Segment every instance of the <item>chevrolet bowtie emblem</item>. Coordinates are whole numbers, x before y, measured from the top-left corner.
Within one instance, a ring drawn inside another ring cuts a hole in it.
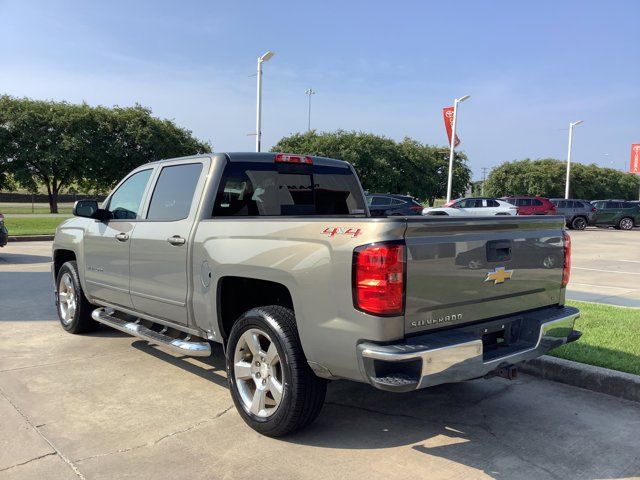
[[[485,282],[490,281],[494,281],[494,285],[504,283],[506,280],[511,278],[513,274],[513,270],[507,270],[503,267],[496,267],[493,271],[489,271],[485,279]]]

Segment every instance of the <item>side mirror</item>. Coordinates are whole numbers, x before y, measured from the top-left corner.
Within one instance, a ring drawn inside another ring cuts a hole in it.
[[[111,216],[108,211],[100,209],[96,200],[80,200],[75,202],[73,209],[73,215],[79,217],[90,218],[102,221],[109,219]]]

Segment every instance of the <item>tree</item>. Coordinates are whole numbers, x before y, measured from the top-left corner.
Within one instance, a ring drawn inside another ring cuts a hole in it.
[[[129,108],[90,107],[86,104],[77,105],[64,102],[42,101],[0,95],[0,168],[9,172],[18,184],[34,191],[40,183],[47,189],[51,213],[57,213],[58,196],[63,189],[75,184],[88,188],[106,190],[128,172],[139,165],[157,159],[201,153],[210,150],[210,146],[194,138],[189,131],[177,127],[173,122],[152,117],[150,110],[139,105]]]
[[[399,143],[388,138],[369,133],[338,130],[339,131],[318,133],[314,131],[299,133],[283,138],[273,147],[271,151],[289,152],[330,157],[348,161],[354,166],[365,190],[372,192],[391,192],[401,194],[408,193],[433,205],[434,199],[445,195],[446,191],[449,152],[448,148],[425,145],[408,137]],[[453,190],[456,195],[464,194],[469,183],[471,173],[464,154],[456,153]]]
[[[548,197],[564,197],[566,173],[566,162],[554,159],[541,159],[537,160],[526,159],[505,163],[493,169],[487,179],[485,191],[488,195],[497,196],[530,194]],[[572,198],[595,199],[613,198],[632,199],[637,197],[640,180],[636,175],[624,173],[614,169],[600,167],[594,164],[587,165],[574,163],[571,169],[570,195]]]

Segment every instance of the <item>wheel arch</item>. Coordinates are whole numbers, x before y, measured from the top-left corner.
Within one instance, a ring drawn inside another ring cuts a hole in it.
[[[288,287],[281,283],[273,281],[241,276],[223,276],[218,281],[216,289],[216,305],[218,328],[224,343],[228,340],[231,329],[241,314],[253,308],[269,305],[279,305],[290,309],[295,312],[292,295]]]
[[[77,261],[76,253],[72,250],[66,249],[60,249],[54,250],[53,255],[53,270],[54,282],[57,278],[58,274],[63,264],[70,261]]]

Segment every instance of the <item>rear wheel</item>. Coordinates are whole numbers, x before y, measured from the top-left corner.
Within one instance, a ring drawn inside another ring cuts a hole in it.
[[[583,230],[587,227],[587,222],[585,218],[583,217],[575,217],[571,223],[572,228],[578,230]]]
[[[633,219],[628,217],[625,217],[620,220],[618,224],[618,228],[622,230],[629,230],[633,229],[634,225],[634,223]]]
[[[273,437],[285,435],[308,425],[319,415],[325,398],[327,381],[316,376],[307,364],[300,342],[293,312],[289,309],[279,306],[268,306],[253,309],[243,314],[233,326],[227,346],[227,372],[232,397],[236,407],[244,421],[252,428],[262,434]]]
[[[57,298],[57,311],[60,322],[63,328],[67,331],[74,334],[88,332],[94,330],[99,325],[91,317],[91,313],[95,306],[91,305],[84,295],[77,271],[77,263],[74,261],[70,261],[63,264],[58,272],[56,284]]]

